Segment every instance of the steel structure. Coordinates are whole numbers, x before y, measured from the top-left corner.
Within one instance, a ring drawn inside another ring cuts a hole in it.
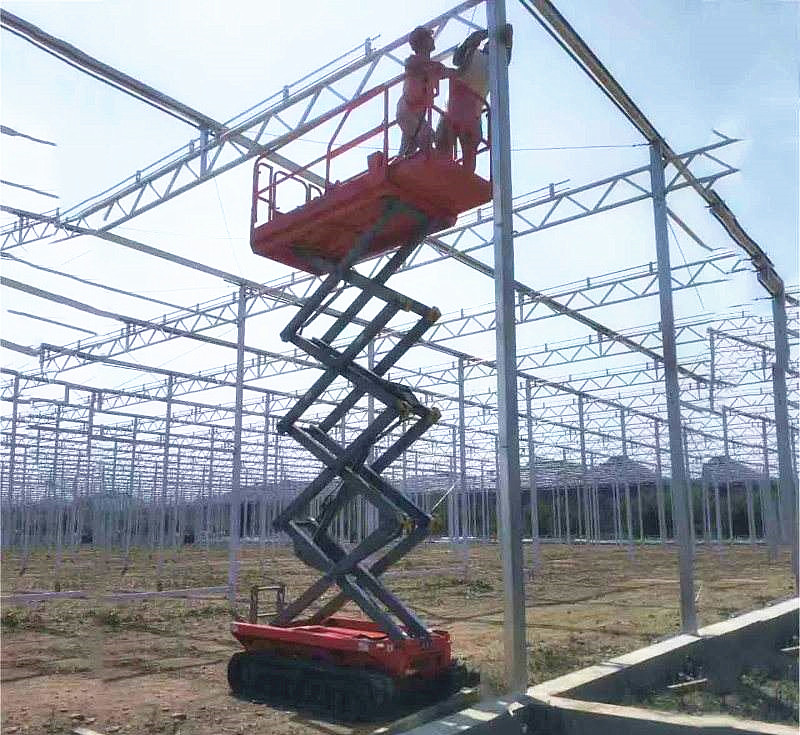
[[[467,273],[499,284],[479,297],[464,293],[384,377],[407,385],[425,402],[439,406],[442,419],[386,468],[386,475],[413,503],[442,522],[437,533],[456,543],[503,536],[510,580],[508,661],[514,685],[521,684],[522,564],[514,536],[530,539],[535,567],[540,543],[677,543],[680,550],[683,627],[694,629],[691,556],[695,544],[762,543],[770,556],[783,544],[796,549],[798,402],[796,286],[785,288],[769,260],[741,228],[713,188],[737,172],[721,158],[736,141],[728,137],[681,154],[674,153],[561,16],[545,0],[531,0],[531,7],[643,130],[650,155],[634,168],[579,184],[554,183],[517,197],[499,187],[493,208],[481,207],[411,249],[395,277],[403,284],[423,274]],[[8,360],[0,388],[2,544],[24,558],[40,546],[54,550],[53,582],[58,583],[63,559],[87,543],[124,558],[138,545],[157,551],[161,577],[167,552],[186,544],[229,544],[228,593],[236,595],[238,544],[281,542],[272,524],[322,469],[276,430],[300,395],[319,375],[319,362],[304,353],[263,342],[263,329],[307,304],[321,280],[308,274],[291,274],[264,284],[113,232],[122,224],[263,153],[277,166],[318,185],[319,171],[300,171],[284,149],[326,121],[340,122],[351,101],[374,85],[397,80],[404,37],[376,50],[369,41],[221,125],[193,110],[190,123],[201,131],[185,146],[96,196],[63,211],[35,213],[2,207],[12,220],[2,230],[3,288],[27,304],[15,317],[37,326],[37,304],[60,308],[56,321],[78,331],[81,339],[56,345],[1,342]],[[572,282],[548,288],[520,280],[511,267],[511,240],[517,259],[546,231],[589,220],[601,228],[608,215],[652,204],[655,237],[652,260],[609,273],[573,272]],[[132,254],[151,265],[187,272],[214,285],[215,297],[197,305],[153,298],[121,283],[98,285],[47,259],[52,238],[75,238]],[[709,246],[675,204],[681,191],[696,192],[744,252]],[[479,25],[470,16],[480,0],[469,0],[430,22],[446,58],[458,38]],[[360,500],[335,520],[331,536],[360,542],[381,527],[380,513]],[[373,367],[397,350],[410,323],[397,316],[378,330],[367,362]],[[362,399],[336,428],[340,445],[350,445],[375,419],[375,404]],[[344,401],[347,389],[334,383],[321,391],[308,413],[321,418]],[[204,351],[196,370],[165,367],[163,356],[195,347]],[[3,27],[31,34],[49,50],[57,40],[3,11]],[[771,309],[745,295],[754,273],[770,294]],[[136,84],[86,56],[80,61],[123,87]],[[696,312],[669,306],[705,295],[715,306]],[[183,105],[147,87],[148,97],[171,114]],[[376,277],[391,260],[386,254],[361,267],[366,277]],[[670,237],[690,253],[688,262],[669,262]],[[336,289],[323,307],[326,318],[340,318]],[[106,307],[110,296],[126,298],[130,309]],[[496,269],[483,260],[494,243]]]

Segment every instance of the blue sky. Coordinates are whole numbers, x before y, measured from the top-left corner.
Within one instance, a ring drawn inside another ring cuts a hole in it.
[[[712,128],[745,140],[722,155],[743,171],[716,186],[748,231],[772,257],[788,284],[798,282],[798,4],[794,2],[639,0],[561,0],[557,5],[677,151],[713,141]],[[198,1],[79,1],[71,2],[5,2],[4,7],[92,55],[218,119],[225,120],[369,37],[381,34],[375,45],[390,41],[448,8],[451,3],[413,0],[401,3]],[[60,194],[62,207],[97,193],[183,144],[192,136],[192,129],[72,69],[3,30],[2,41],[2,109],[4,125],[58,143],[56,149],[2,136],[3,178]],[[647,162],[646,148],[569,149],[573,146],[624,145],[642,142],[635,131],[516,2],[508,2],[508,14],[516,29],[511,79],[514,190],[519,193],[564,178],[577,185]],[[250,171],[245,165],[119,229],[152,244],[264,281],[274,276],[267,263],[250,255],[246,240]],[[518,268],[530,284],[540,288],[654,259],[649,205],[555,230],[518,247]],[[31,259],[170,300],[203,299],[219,293],[219,284],[186,283],[122,253],[80,241],[58,245],[32,245],[25,250]],[[68,341],[74,334],[5,317],[6,332],[27,343]],[[676,198],[682,212],[715,247],[733,245],[696,202]],[[34,210],[50,209],[54,201],[3,187],[1,194],[6,203]],[[762,294],[753,278],[740,283],[741,293],[719,295],[719,307]],[[657,317],[654,303],[641,312],[615,315],[615,328]],[[699,308],[692,294],[677,299],[678,315]],[[492,300],[491,284],[483,280],[477,298],[480,303]],[[453,309],[465,299],[456,290],[442,306]],[[477,280],[459,270],[455,276],[468,288]],[[703,254],[698,249],[685,253],[690,260]],[[705,296],[707,305],[717,305],[714,294]],[[436,286],[436,276],[422,285]]]

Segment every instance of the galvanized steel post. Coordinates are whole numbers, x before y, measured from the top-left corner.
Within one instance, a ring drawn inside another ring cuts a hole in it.
[[[656,484],[657,502],[659,533],[659,538],[662,545],[667,539],[667,533],[665,504],[664,487],[662,473],[660,439],[659,422],[655,419],[653,423],[655,442],[656,474]]]
[[[15,487],[15,467],[17,459],[16,455],[19,413],[20,379],[18,375],[15,375],[13,383],[12,408],[12,415],[11,422],[9,467],[8,476],[8,495],[7,499],[9,511],[13,509],[15,499],[14,495]]]
[[[588,508],[588,504],[586,501],[586,478],[587,472],[586,455],[585,424],[583,394],[579,394],[578,400],[579,439],[580,443],[581,471],[580,485],[578,489],[578,513],[579,521],[583,517],[583,530],[584,540],[587,544],[589,540],[589,530],[590,526]]]
[[[241,495],[241,466],[242,454],[241,447],[242,437],[245,323],[247,311],[247,292],[244,285],[240,285],[238,294],[237,325],[237,353],[235,399],[233,450],[232,475],[230,502],[228,590],[228,599],[231,607],[235,606],[237,587],[239,562]]]
[[[709,339],[710,361],[709,372],[708,395],[710,408],[714,410],[714,396],[716,380],[715,338],[714,331],[710,328],[708,329]]]
[[[650,143],[650,168],[658,273],[662,340],[664,360],[664,376],[666,395],[671,474],[671,491],[674,501],[675,515],[674,519],[675,537],[679,553],[681,622],[683,633],[696,633],[697,623],[694,592],[693,547],[693,536],[690,529],[689,494],[682,444],[680,401],[674,324],[664,169],[664,162],[658,143]]]
[[[494,244],[498,402],[498,439],[499,447],[497,489],[498,495],[499,539],[503,565],[504,585],[504,649],[506,674],[511,692],[522,692],[527,684],[527,667],[524,576],[523,571],[517,394],[514,285],[514,255],[512,229],[512,181],[511,176],[508,60],[504,41],[506,21],[505,0],[487,0],[491,107],[491,175],[493,184]]]
[[[262,457],[262,481],[263,485],[261,495],[259,529],[261,550],[264,551],[267,535],[267,500],[269,448],[270,401],[271,394],[267,393],[264,399],[264,419]]]
[[[172,412],[172,405],[174,386],[174,376],[170,374],[168,378],[165,411],[165,422],[164,426],[161,468],[161,487],[158,518],[159,519],[158,536],[157,582],[161,586],[163,573],[165,536],[168,477]]]
[[[769,450],[767,420],[762,418],[762,448],[763,466],[760,487],[760,495],[762,515],[762,533],[766,541],[768,553],[768,560],[771,562],[777,559],[778,553],[779,535],[777,527],[777,517],[776,508],[773,496],[770,473]]]
[[[462,543],[466,543],[466,539],[469,534],[469,529],[465,530],[465,514],[468,521],[468,516],[465,512],[465,506],[468,502],[467,497],[466,441],[465,396],[465,383],[464,358],[459,356],[458,365],[458,381],[459,423],[458,427],[459,441],[459,496],[460,518],[460,533]]]
[[[784,543],[789,544],[792,550],[792,565],[796,591],[800,582],[798,576],[798,543],[797,482],[792,461],[791,434],[787,397],[786,373],[790,366],[790,353],[787,335],[787,325],[785,305],[785,297],[782,293],[772,297],[773,327],[774,331],[775,359],[772,372],[774,397],[775,422],[778,456],[779,503],[781,534]]]
[[[534,570],[538,570],[540,562],[540,543],[539,532],[538,495],[535,466],[535,446],[533,437],[532,394],[531,381],[528,377],[525,384],[526,406],[526,415],[528,450],[529,488],[529,498],[532,541],[532,565]]]

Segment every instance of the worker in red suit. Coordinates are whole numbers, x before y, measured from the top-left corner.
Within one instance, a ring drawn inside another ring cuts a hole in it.
[[[440,79],[452,76],[457,71],[429,58],[434,47],[433,32],[429,29],[421,26],[414,29],[409,36],[409,43],[414,53],[405,60],[405,75],[402,94],[397,106],[397,121],[402,133],[399,155],[408,156],[419,150],[427,153],[431,150],[433,142],[433,131],[428,118],[429,111],[438,92],[438,83]]]
[[[479,30],[472,33],[454,52],[453,61],[457,68],[457,74],[450,79],[450,92],[447,107],[446,115],[441,118],[437,127],[435,139],[437,149],[454,157],[456,139],[462,148],[464,168],[471,172],[475,170],[477,149],[482,137],[481,114],[488,93],[489,81],[489,65],[488,42],[478,51],[479,44],[488,38],[488,31]],[[503,33],[509,64],[513,41],[513,27],[507,23]]]

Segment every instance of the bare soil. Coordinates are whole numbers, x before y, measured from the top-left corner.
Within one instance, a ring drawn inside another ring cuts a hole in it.
[[[51,601],[26,607],[2,608],[2,733],[67,733],[78,714],[93,729],[103,732],[215,735],[219,733],[336,734],[371,732],[372,727],[351,728],[237,699],[230,695],[225,676],[226,661],[239,647],[228,631],[231,615],[226,603],[218,598],[201,600],[150,600],[113,606],[92,599]],[[543,545],[541,561],[535,568],[528,548],[527,612],[530,682],[535,683],[639,647],[679,631],[677,556],[674,549],[657,547]],[[391,587],[433,626],[449,629],[458,656],[480,670],[486,694],[503,688],[503,594],[497,545],[424,545],[400,565],[400,575],[390,577]],[[156,555],[137,551],[130,560],[86,549],[64,558],[56,581],[53,554],[35,553],[23,567],[19,557],[7,555],[2,559],[2,593],[53,590],[57,580],[62,590],[90,590],[99,595],[113,591],[171,589],[225,585],[227,570],[227,550],[186,547],[167,553],[160,566]],[[696,592],[702,625],[793,595],[788,554],[770,565],[764,549],[738,545],[700,549],[696,561]],[[250,585],[280,578],[296,594],[314,577],[286,548],[245,549],[241,555],[241,614],[245,614],[244,598]]]

